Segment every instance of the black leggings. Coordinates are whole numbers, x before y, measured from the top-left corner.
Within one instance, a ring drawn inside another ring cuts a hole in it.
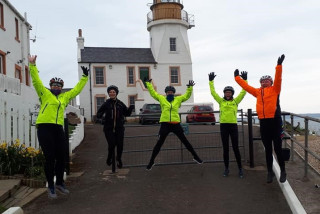
[[[152,155],[150,161],[150,162],[154,162],[154,161],[160,150],[166,138],[170,132],[172,132],[177,136],[187,149],[193,156],[198,158],[197,154],[190,143],[187,139],[180,124],[181,123],[175,124],[163,122],[162,122],[160,127],[159,134],[159,138],[156,144],[153,149]]]
[[[116,146],[117,148],[117,160],[121,160],[123,150],[124,132],[125,128],[123,127],[119,127],[121,128],[116,128],[115,132],[113,132],[113,129],[104,129],[105,136],[108,144],[108,157],[110,157],[110,159]]]
[[[276,154],[277,158],[281,171],[285,171],[285,164],[284,160],[282,156],[282,142],[281,138],[282,126],[282,120],[279,116],[275,118],[265,119],[260,119],[260,126],[261,138],[265,148],[265,151],[267,166],[268,171],[272,171],[273,160],[272,151],[272,143],[273,141],[274,150]]]
[[[39,124],[37,127],[38,140],[45,157],[45,173],[48,185],[51,189],[54,185],[54,175],[56,175],[56,184],[59,185],[63,184],[63,178],[65,166],[66,145],[63,127],[61,125],[53,124]]]
[[[225,168],[229,168],[229,137],[230,135],[231,139],[232,146],[239,169],[242,168],[241,157],[238,145],[238,128],[237,124],[225,123],[221,123],[220,126],[221,136],[223,147],[223,156],[224,160]]]

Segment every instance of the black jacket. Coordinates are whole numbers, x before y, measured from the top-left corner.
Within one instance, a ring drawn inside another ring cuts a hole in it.
[[[129,108],[121,101],[117,99],[116,100],[108,99],[107,99],[99,109],[97,113],[97,118],[102,118],[104,114],[104,128],[111,129],[117,128],[121,128],[124,126],[125,118],[126,116],[130,116],[132,112],[134,106],[130,106]]]

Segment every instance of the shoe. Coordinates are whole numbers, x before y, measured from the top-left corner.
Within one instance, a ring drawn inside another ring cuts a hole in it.
[[[239,177],[242,178],[244,177],[243,169],[241,167],[239,170]]]
[[[204,162],[197,156],[196,156],[192,159],[199,164],[202,164]]]
[[[268,171],[267,179],[267,183],[272,183],[273,181],[273,179],[275,175],[273,171],[269,172]]]
[[[225,169],[223,175],[225,177],[227,177],[229,174],[229,169]]]
[[[65,195],[70,193],[71,192],[67,189],[66,188],[64,184],[60,185],[57,185],[55,186],[58,191],[63,194],[65,194]]]
[[[106,161],[106,162],[109,167],[112,163],[112,157],[110,156],[109,155]]]
[[[120,170],[123,166],[123,164],[121,159],[118,159],[117,162],[117,166]]]
[[[150,171],[155,164],[154,165],[154,161],[150,161],[146,168],[146,170],[149,170]]]
[[[48,188],[47,190],[48,194],[48,198],[51,199],[57,199],[57,195],[55,191],[55,190],[54,186],[53,188]]]
[[[280,177],[279,181],[282,183],[284,183],[286,180],[286,172],[285,171],[281,171]]]

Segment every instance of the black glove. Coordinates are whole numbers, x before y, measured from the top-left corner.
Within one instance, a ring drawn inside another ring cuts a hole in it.
[[[209,81],[215,80],[213,79],[217,76],[213,73],[215,72],[212,72],[208,74],[209,78]]]
[[[195,84],[193,80],[189,80],[189,83],[185,86],[191,87],[189,86],[194,86]]]
[[[130,105],[129,110],[131,110],[135,109],[135,105]]]
[[[151,82],[152,80],[153,79],[149,79],[146,77],[144,77],[144,82]]]
[[[234,72],[234,77],[239,76],[239,70],[237,68]]]
[[[283,54],[278,58],[277,65],[282,65],[283,60],[284,62],[285,56],[284,54]]]
[[[81,66],[81,68],[83,72],[83,76],[88,76],[89,72],[89,69],[87,67],[83,66]]]
[[[247,72],[246,71],[242,71],[240,76],[241,76],[243,80],[247,80]]]

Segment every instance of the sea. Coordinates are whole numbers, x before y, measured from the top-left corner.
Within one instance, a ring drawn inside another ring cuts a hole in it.
[[[308,120],[308,127],[310,134],[314,134],[313,133],[319,136],[320,136],[320,122],[316,122],[314,121]],[[300,124],[300,128],[305,128],[305,119],[301,117],[295,116],[293,118],[294,127]],[[320,113],[309,113],[305,114],[299,114],[299,115],[317,119],[320,120]],[[291,123],[291,118],[290,116],[286,116],[285,119],[287,122]]]

